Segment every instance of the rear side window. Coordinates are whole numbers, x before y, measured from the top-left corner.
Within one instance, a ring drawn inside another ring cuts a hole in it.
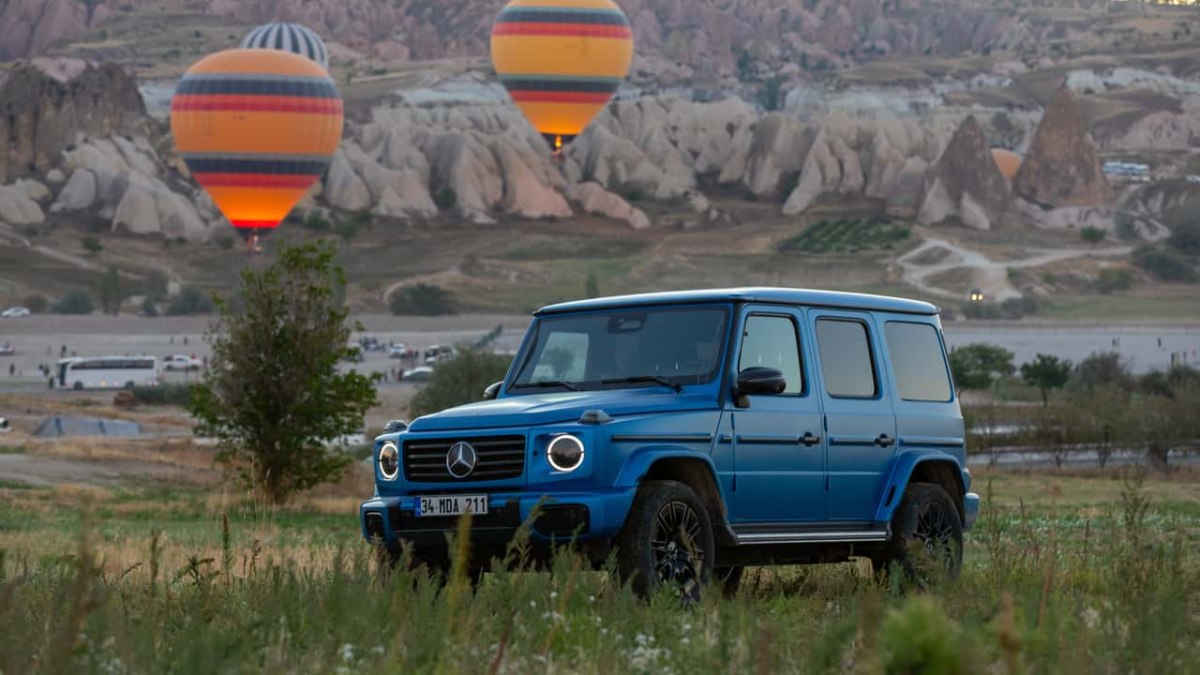
[[[826,389],[830,396],[840,398],[874,398],[878,392],[867,326],[859,321],[832,319],[819,319],[816,323],[818,344]]]
[[[888,322],[885,327],[885,335],[898,389],[901,399],[910,401],[947,402],[951,400],[951,386],[943,350],[935,328],[927,324],[900,322]]]
[[[799,353],[796,325],[792,319],[780,316],[752,315],[746,319],[744,338],[738,367],[739,371],[753,367],[766,367],[781,370],[786,380],[787,384],[784,394],[798,395],[805,392]]]

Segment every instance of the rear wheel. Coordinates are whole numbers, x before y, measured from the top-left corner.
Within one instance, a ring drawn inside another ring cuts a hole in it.
[[[83,390],[83,386],[82,382],[78,381],[74,383],[73,388],[74,390],[79,391]]]
[[[685,484],[673,481],[650,481],[641,486],[618,540],[618,568],[623,580],[629,582],[636,593],[646,598],[665,587],[677,592],[686,602],[699,600],[702,587],[713,577],[714,539],[708,514],[700,498]]]
[[[958,509],[944,489],[934,484],[914,483],[909,486],[892,520],[892,539],[887,548],[871,557],[876,573],[884,577],[893,573],[899,573],[902,582],[913,584],[919,588],[927,588],[944,579],[956,579],[961,570],[963,547],[962,523]]]

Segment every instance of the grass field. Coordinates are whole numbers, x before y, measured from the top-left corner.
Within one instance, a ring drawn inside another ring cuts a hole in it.
[[[423,575],[381,575],[358,534],[352,489],[302,497],[284,510],[261,510],[235,494],[149,484],[110,489],[67,487],[34,490],[0,485],[0,670],[6,673],[45,672],[562,672],[607,673],[755,672],[956,673],[997,672],[1200,673],[1200,567],[1191,556],[1200,548],[1200,480],[1188,473],[1131,482],[1115,475],[1087,476],[995,474],[976,478],[985,499],[982,519],[968,539],[965,569],[960,580],[928,594],[901,595],[879,585],[862,565],[751,570],[742,592],[729,600],[710,592],[700,604],[686,609],[666,595],[644,604],[604,575],[586,571],[569,555],[556,559],[553,574],[496,572],[474,592],[457,576],[443,589]]]

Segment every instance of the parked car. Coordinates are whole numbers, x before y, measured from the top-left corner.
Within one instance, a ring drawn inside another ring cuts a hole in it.
[[[15,306],[7,309],[0,313],[0,317],[7,318],[21,318],[31,316],[31,311],[25,307]]]
[[[10,433],[11,429],[10,421],[6,418],[0,417],[0,434]]]
[[[10,343],[6,343],[0,346],[0,356],[13,356],[15,353],[15,348],[12,347]]]
[[[162,361],[164,371],[199,371],[202,367],[202,361],[192,356],[178,354],[165,357]]]
[[[449,360],[453,358],[455,354],[455,349],[451,346],[433,345],[425,351],[423,360],[426,365],[431,365]]]
[[[402,381],[407,382],[420,383],[429,381],[432,377],[434,372],[434,368],[426,366],[420,366],[404,373]]]
[[[375,495],[360,507],[362,534],[398,561],[402,546],[411,546],[413,560],[439,569],[448,565],[447,534],[455,530],[460,513],[475,513],[468,571],[475,576],[538,507],[532,533],[533,553],[544,557],[556,545],[571,541],[599,567],[615,548],[618,573],[644,596],[667,585],[692,598],[713,579],[734,590],[745,566],[846,561],[860,557],[922,585],[960,571],[964,532],[975,522],[980,507],[966,466],[964,422],[951,381],[937,308],[924,302],[867,295],[785,289],[733,289],[628,296],[559,304],[538,311],[507,379],[488,388],[482,401],[417,419],[375,439]],[[941,569],[933,574],[926,557]]]
[[[391,344],[389,351],[389,358],[394,359],[402,359],[410,357],[410,350],[402,343]]]

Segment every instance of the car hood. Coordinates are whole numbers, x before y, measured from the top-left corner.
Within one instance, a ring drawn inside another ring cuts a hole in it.
[[[715,408],[717,404],[710,392],[676,393],[654,387],[641,389],[633,389],[579,392],[560,392],[515,396],[461,406],[415,420],[409,428],[414,432],[422,432],[514,427],[527,427],[575,421],[586,411],[599,409],[613,417],[628,415],[698,410]]]

